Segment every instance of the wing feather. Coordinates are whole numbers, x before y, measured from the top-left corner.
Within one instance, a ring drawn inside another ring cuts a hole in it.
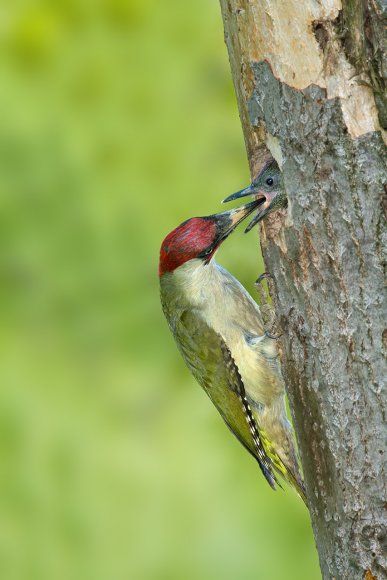
[[[266,453],[262,441],[257,423],[252,413],[246,397],[246,392],[240,372],[224,339],[204,321],[199,312],[184,311],[175,327],[177,343],[188,366],[193,374],[217,408],[228,427],[239,440],[256,459],[267,481],[272,488],[276,490],[275,483],[280,485],[273,471],[273,463]]]

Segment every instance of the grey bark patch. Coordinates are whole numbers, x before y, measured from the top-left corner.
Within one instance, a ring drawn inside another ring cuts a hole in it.
[[[250,63],[254,74],[254,89],[248,104],[249,121],[255,126],[262,126],[279,140],[284,159],[283,171],[285,184],[290,202],[291,220],[282,222],[282,227],[275,237],[270,235],[270,222],[279,216],[268,217],[262,240],[266,269],[274,278],[270,283],[278,318],[282,326],[283,367],[294,416],[310,502],[312,519],[324,578],[361,579],[367,569],[382,578],[387,565],[384,547],[387,526],[386,455],[387,430],[386,417],[386,363],[384,346],[386,309],[385,275],[387,236],[385,216],[382,210],[387,175],[385,146],[379,132],[371,132],[354,140],[347,132],[338,98],[328,99],[325,91],[315,85],[299,91],[279,81],[266,62]]]

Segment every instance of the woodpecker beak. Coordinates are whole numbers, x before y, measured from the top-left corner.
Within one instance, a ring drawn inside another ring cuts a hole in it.
[[[272,204],[277,192],[273,192],[273,194],[261,191],[252,185],[249,186],[231,195],[221,202],[224,203],[250,195],[254,196],[255,200],[260,207],[260,209],[254,217],[251,222],[245,230],[245,233],[247,233],[260,221],[269,213],[271,208]]]

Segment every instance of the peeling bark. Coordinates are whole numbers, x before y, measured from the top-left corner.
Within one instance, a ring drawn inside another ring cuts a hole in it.
[[[261,227],[261,242],[267,271],[272,274],[271,292],[282,331],[283,367],[304,469],[314,532],[324,579],[386,578],[387,530],[386,455],[387,428],[386,424],[385,359],[387,343],[385,292],[387,178],[385,140],[385,83],[386,57],[382,2],[378,0],[328,0],[318,3],[308,0],[301,5],[294,0],[221,0],[226,39],[252,174],[256,174],[269,154],[281,164],[289,200],[288,210],[271,215]]]

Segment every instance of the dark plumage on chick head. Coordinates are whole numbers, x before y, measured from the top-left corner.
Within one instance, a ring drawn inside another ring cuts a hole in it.
[[[270,213],[278,209],[287,207],[287,197],[283,181],[283,177],[276,161],[272,159],[265,164],[261,171],[248,187],[237,192],[224,199],[223,203],[244,197],[251,194],[256,200],[263,200],[258,211],[251,222],[246,229],[245,233],[249,232],[257,223]]]

